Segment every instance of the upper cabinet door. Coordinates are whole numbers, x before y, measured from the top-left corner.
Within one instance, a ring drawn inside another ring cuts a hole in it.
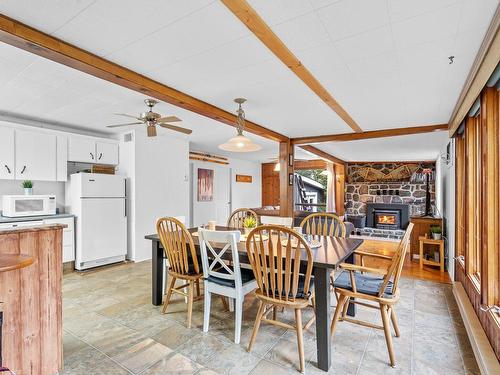
[[[15,130],[15,147],[16,173],[16,179],[29,180],[33,180],[56,181],[56,135],[47,134],[29,131],[19,130]]]
[[[68,161],[90,163],[96,163],[96,152],[95,141],[91,139],[80,137],[69,137],[68,157]]]
[[[97,163],[104,164],[117,165],[119,162],[119,148],[118,144],[114,143],[99,142],[99,140],[96,144],[96,155]]]
[[[14,179],[15,175],[14,152],[14,129],[0,126],[0,179]]]

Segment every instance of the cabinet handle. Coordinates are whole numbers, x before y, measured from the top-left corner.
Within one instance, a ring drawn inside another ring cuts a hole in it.
[[[24,165],[20,173],[23,174],[26,170],[26,165]]]
[[[94,160],[94,156],[92,152],[90,152],[90,153],[92,160]]]
[[[103,155],[104,154],[100,153],[99,156],[98,160],[102,160],[101,159]]]
[[[9,174],[11,174],[11,170],[10,169],[6,164],[5,167],[7,170]]]

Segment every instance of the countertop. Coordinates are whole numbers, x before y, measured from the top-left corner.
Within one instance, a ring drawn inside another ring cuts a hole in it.
[[[74,215],[73,214],[65,213],[61,213],[59,214],[51,215],[37,216],[15,217],[9,217],[1,216],[0,214],[0,224],[4,223],[21,222],[32,221],[36,221],[48,219],[52,219],[65,218],[74,217]]]
[[[40,225],[26,226],[22,227],[18,227],[2,229],[0,227],[0,235],[19,233],[29,232],[33,232],[48,231],[56,229],[65,228],[68,226],[64,224],[42,224]]]

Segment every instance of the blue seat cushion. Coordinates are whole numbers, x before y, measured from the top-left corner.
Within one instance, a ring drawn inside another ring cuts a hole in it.
[[[370,274],[362,274],[359,272],[354,272],[356,287],[356,291],[360,293],[375,296],[377,296],[380,288],[384,280],[382,276]],[[351,280],[349,271],[343,270],[334,281],[334,287],[336,287],[348,290],[352,290]],[[390,298],[393,294],[393,282],[389,281],[384,294],[384,298]]]
[[[314,286],[314,277],[310,278],[309,290],[306,294],[304,291],[305,277],[304,275],[299,275],[298,280],[298,286],[297,291],[296,298],[303,299],[308,299],[311,295],[311,290],[313,290]],[[278,296],[279,294],[278,290],[276,290],[274,295]],[[286,291],[282,290],[282,296],[285,296]],[[289,293],[289,296],[292,297],[291,293]],[[283,278],[283,286],[285,282]]]
[[[218,277],[214,276],[210,276],[206,279],[209,281],[218,284],[222,286],[233,287],[234,289],[235,285],[235,284],[234,280],[231,280]],[[242,284],[245,284],[251,281],[255,280],[255,278],[252,269],[240,268],[241,272]],[[224,267],[217,272],[228,274],[228,272]]]

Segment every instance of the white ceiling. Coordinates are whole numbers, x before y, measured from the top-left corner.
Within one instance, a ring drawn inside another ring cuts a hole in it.
[[[447,122],[499,0],[273,0],[250,0],[251,4],[291,50],[345,108],[364,130],[370,130]],[[25,0],[1,0],[0,12],[13,18],[229,111],[234,112],[233,98],[240,96],[249,98],[245,106],[248,119],[291,137],[349,132],[350,128],[296,77],[220,2],[211,0]],[[136,113],[143,110],[142,95],[4,45],[0,45],[0,110],[62,122],[76,126],[102,130],[104,125],[120,121],[112,112]],[[234,132],[227,126],[166,104],[157,107],[160,112],[180,116],[194,131],[190,139],[196,147],[210,151]],[[277,153],[276,144],[259,138],[258,142],[273,156]],[[448,65],[448,55],[456,56],[454,65]],[[266,156],[244,155],[263,160]]]
[[[346,161],[411,161],[436,160],[439,155],[443,150],[449,140],[448,135],[446,131],[438,131],[440,132],[392,137],[371,139],[343,142],[331,142],[315,144],[316,147],[330,154],[338,157]]]

